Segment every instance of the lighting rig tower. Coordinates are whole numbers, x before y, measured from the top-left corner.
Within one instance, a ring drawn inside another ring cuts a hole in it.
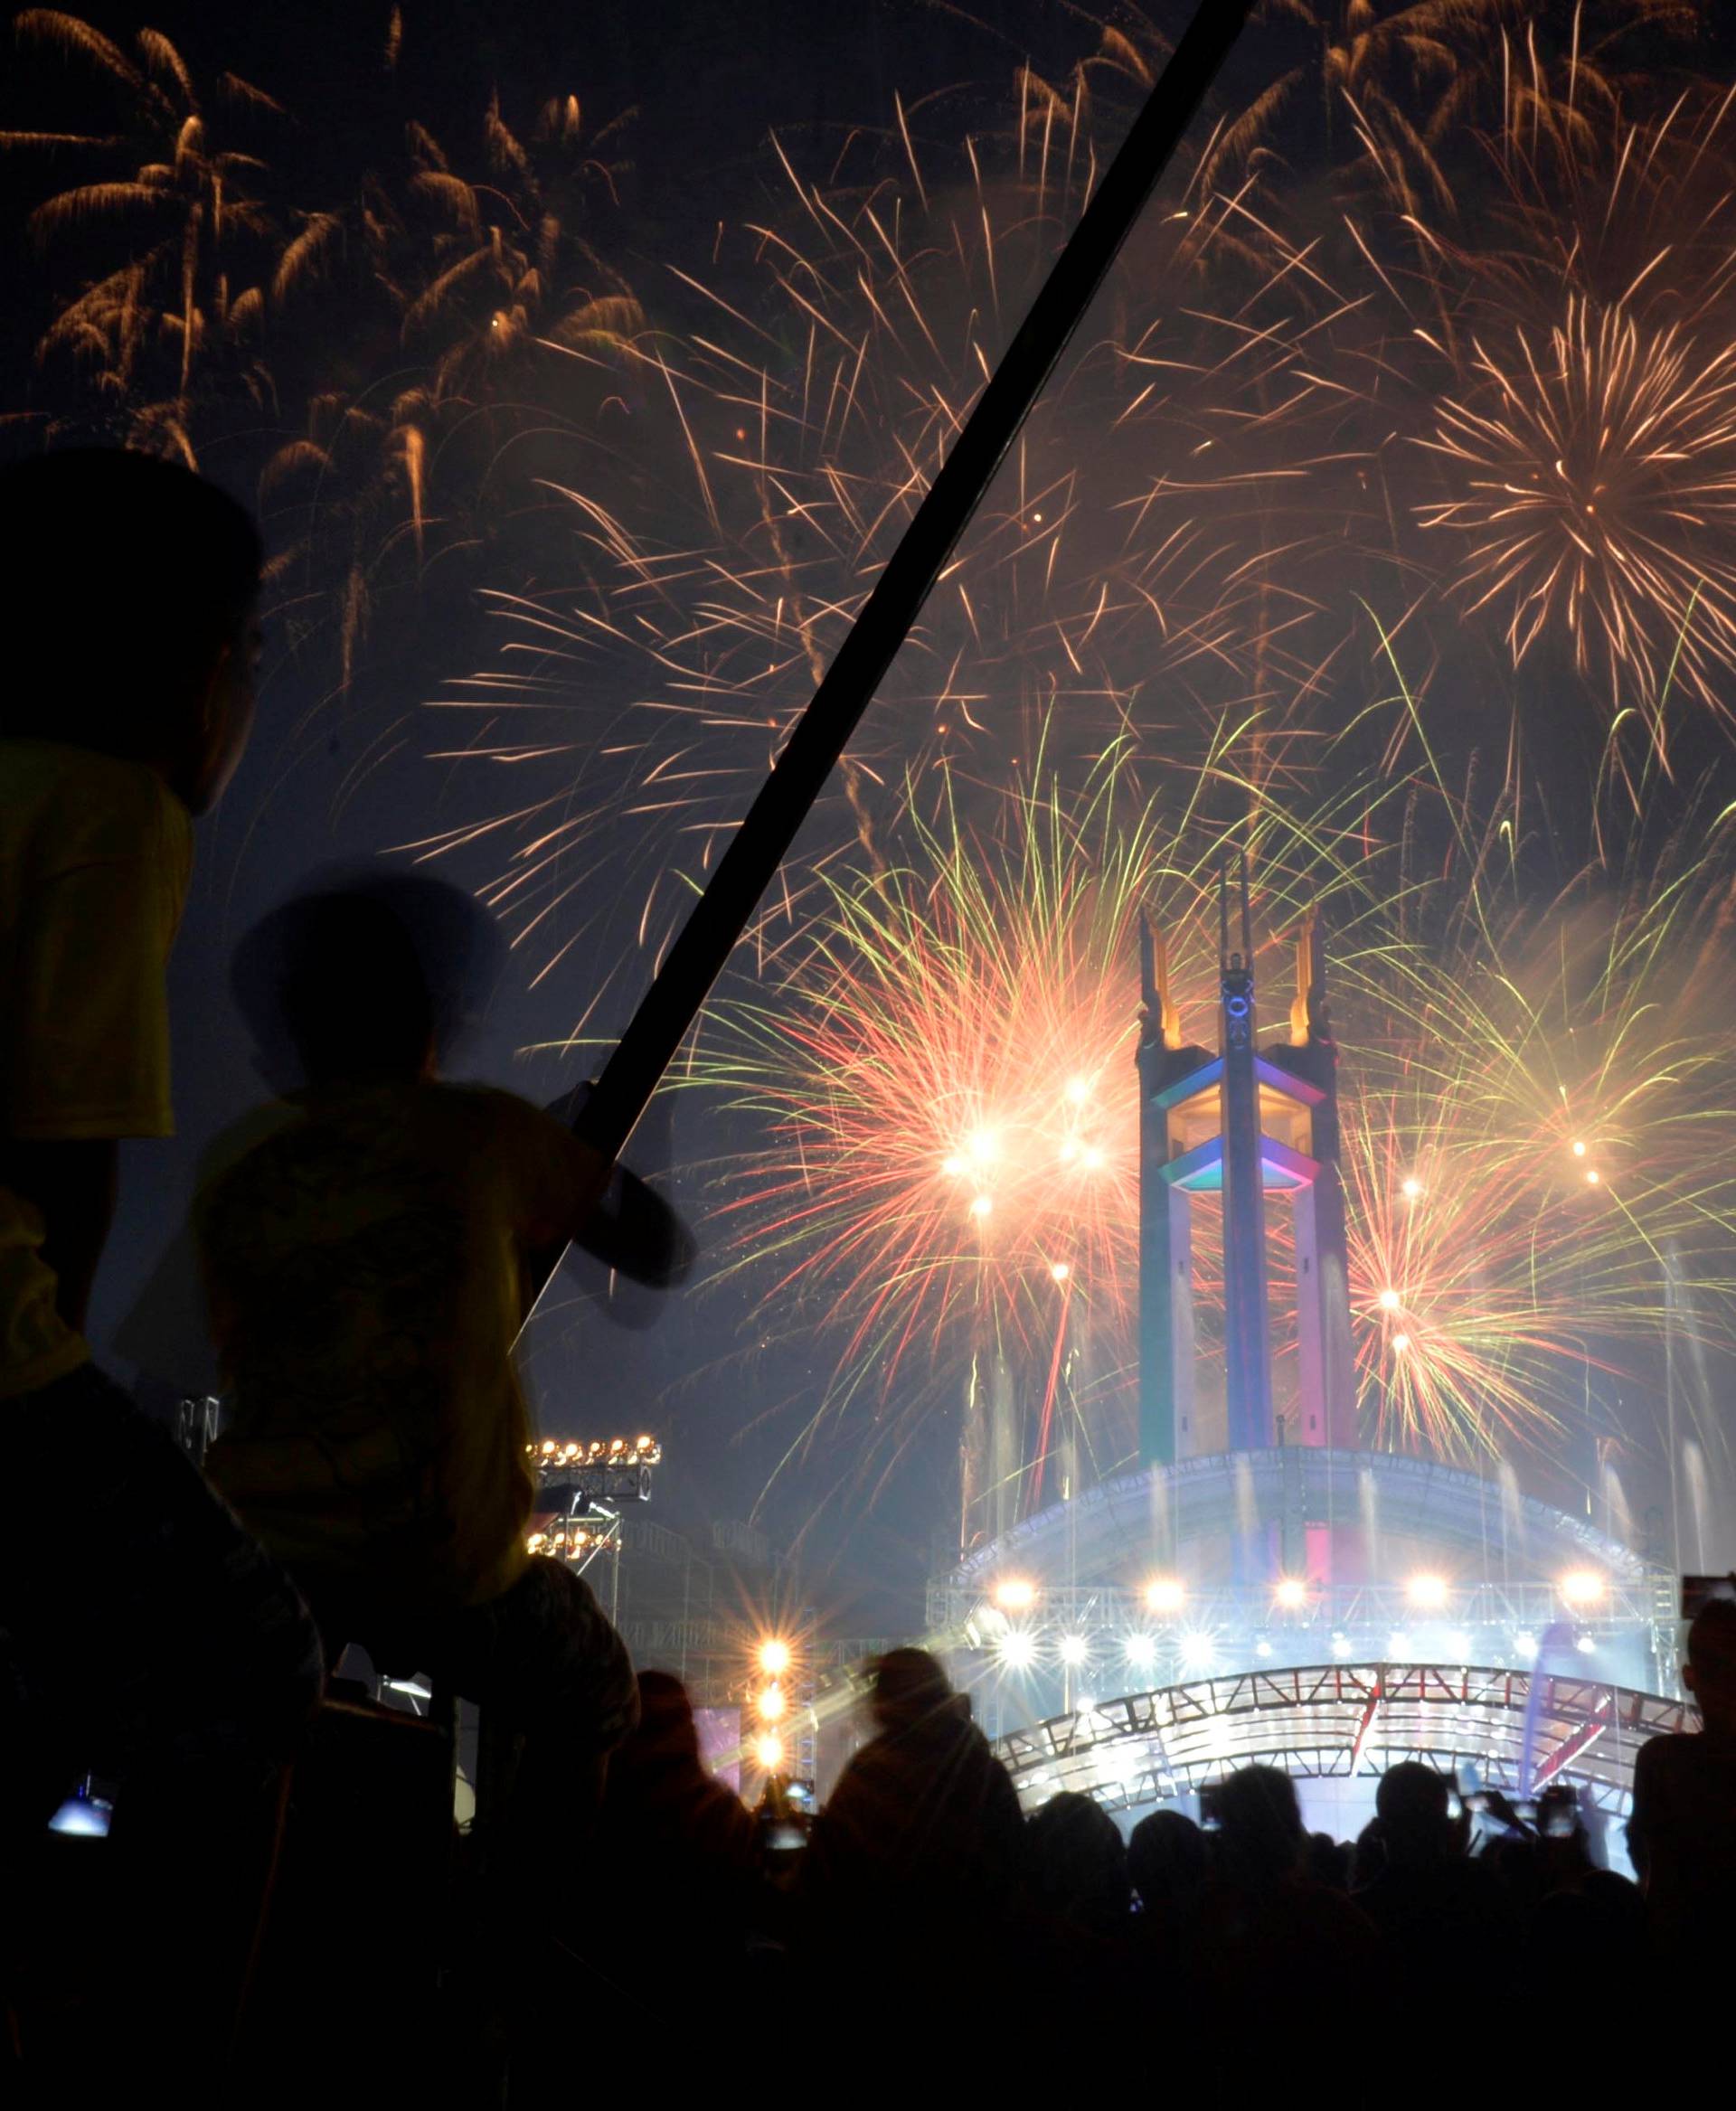
[[[580,1573],[599,1558],[608,1559],[609,1618],[618,1618],[622,1503],[651,1500],[654,1468],[663,1461],[661,1443],[648,1436],[593,1441],[549,1439],[527,1447],[538,1484],[537,1513],[547,1522],[529,1538],[530,1552],[559,1558]]]

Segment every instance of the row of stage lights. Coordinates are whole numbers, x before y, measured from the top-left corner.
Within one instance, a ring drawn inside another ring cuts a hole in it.
[[[795,1666],[794,1652],[788,1642],[774,1635],[760,1640],[755,1651],[755,1671],[749,1692],[749,1710],[758,1729],[750,1742],[744,1737],[756,1763],[769,1778],[784,1773],[788,1754],[782,1728],[790,1712],[789,1685]]]
[[[1562,1604],[1571,1608],[1583,1610],[1601,1605],[1608,1594],[1607,1579],[1595,1569],[1574,1569],[1559,1576],[1555,1587]],[[1434,1572],[1418,1572],[1405,1581],[1406,1600],[1423,1611],[1442,1611],[1449,1605],[1453,1588],[1450,1579]],[[1288,1576],[1277,1579],[1269,1588],[1273,1607],[1283,1612],[1303,1612],[1317,1603],[1323,1588],[1306,1578]],[[995,1584],[989,1595],[994,1605],[1006,1616],[1029,1613],[1036,1607],[1041,1594],[1037,1586],[1027,1579],[1010,1576]],[[1150,1579],[1142,1594],[1146,1610],[1160,1616],[1175,1616],[1185,1609],[1189,1592],[1181,1579],[1162,1577]]]
[[[1172,1649],[1185,1669],[1203,1673],[1214,1667],[1222,1644],[1212,1630],[1196,1626],[1159,1636],[1136,1630],[1121,1639],[1121,1653],[1128,1665],[1144,1669],[1156,1663],[1162,1646]],[[1035,1666],[1050,1645],[1031,1628],[1007,1625],[993,1642],[994,1654],[1005,1668],[1020,1672]],[[1556,1590],[1565,1608],[1585,1614],[1602,1605],[1608,1595],[1607,1579],[1593,1569],[1575,1569],[1557,1578]],[[1406,1600],[1423,1614],[1445,1613],[1453,1595],[1450,1579],[1432,1572],[1419,1572],[1406,1580]],[[1270,1596],[1275,1613],[1305,1614],[1317,1606],[1321,1588],[1304,1578],[1283,1577],[1272,1583]],[[1185,1612],[1189,1593],[1180,1579],[1153,1578],[1142,1594],[1146,1610],[1160,1618],[1174,1619]],[[1005,1616],[1028,1615],[1038,1606],[1039,1588],[1027,1579],[1007,1577],[991,1590],[992,1602]],[[1052,1642],[1054,1658],[1070,1671],[1083,1670],[1091,1661],[1091,1644],[1085,1635],[1065,1632]],[[1533,1662],[1540,1651],[1537,1636],[1524,1631],[1513,1636],[1512,1654],[1523,1662]],[[1448,1651],[1455,1660],[1470,1658],[1475,1645],[1470,1633],[1460,1630],[1446,1636]],[[1335,1659],[1346,1662],[1357,1652],[1348,1635],[1335,1631],[1329,1644]],[[1403,1631],[1392,1633],[1387,1654],[1399,1658],[1411,1654],[1411,1638]],[[1255,1656],[1265,1660],[1273,1654],[1272,1642],[1260,1636],[1253,1644]],[[1583,1631],[1575,1637],[1578,1649],[1587,1654],[1597,1648],[1594,1636]]]
[[[548,1530],[531,1532],[526,1541],[526,1551],[533,1556],[545,1556],[566,1560],[577,1560],[602,1551],[619,1551],[612,1523],[605,1531],[599,1531],[575,1520],[564,1519],[554,1522]]]
[[[1047,1654],[1047,1640],[1027,1629],[1009,1629],[994,1639],[991,1652],[1002,1668],[1021,1673],[1035,1668]],[[1190,1629],[1165,1639],[1186,1671],[1208,1673],[1216,1667],[1223,1638],[1208,1629]],[[1143,1670],[1155,1665],[1162,1645],[1157,1636],[1135,1631],[1122,1638],[1119,1650],[1127,1665]],[[1070,1671],[1083,1671],[1093,1663],[1090,1641],[1080,1634],[1065,1634],[1053,1644],[1054,1659]],[[1473,1635],[1461,1629],[1446,1635],[1447,1655],[1454,1663],[1477,1661]],[[1539,1638],[1527,1631],[1512,1636],[1511,1654],[1524,1664],[1534,1662],[1540,1653]],[[1349,1635],[1335,1632],[1329,1644],[1335,1661],[1347,1662],[1360,1654]],[[1412,1638],[1401,1631],[1390,1635],[1385,1654],[1395,1661],[1412,1655]],[[1264,1661],[1273,1655],[1273,1643],[1262,1635],[1252,1643],[1254,1656]],[[1583,1631],[1575,1637],[1577,1650],[1587,1654],[1597,1650],[1596,1637]],[[1505,1653],[1496,1653],[1496,1663],[1505,1661]]]
[[[525,1450],[541,1470],[594,1465],[629,1466],[659,1465],[663,1457],[660,1441],[644,1434],[635,1438],[617,1437],[609,1440],[575,1441],[545,1440],[525,1446]]]

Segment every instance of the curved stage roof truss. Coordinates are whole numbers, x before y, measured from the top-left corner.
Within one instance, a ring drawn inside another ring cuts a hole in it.
[[[1158,1548],[1184,1548],[1191,1540],[1241,1530],[1247,1517],[1277,1522],[1292,1507],[1307,1521],[1360,1525],[1372,1495],[1380,1531],[1401,1537],[1499,1554],[1517,1574],[1543,1574],[1579,1562],[1592,1562],[1614,1582],[1665,1588],[1669,1575],[1584,1521],[1465,1470],[1420,1456],[1387,1452],[1352,1452],[1294,1446],[1259,1452],[1211,1454],[1122,1475],[1024,1521],[1002,1536],[976,1549],[937,1583],[958,1590],[983,1590],[997,1574],[1013,1568],[1052,1580],[1072,1572],[1109,1580],[1133,1552],[1148,1560]]]
[[[1113,1811],[1177,1796],[1251,1762],[1266,1762],[1300,1777],[1374,1777],[1401,1759],[1420,1759],[1446,1771],[1474,1765],[1484,1785],[1514,1794],[1521,1788],[1534,1675],[1539,1683],[1528,1791],[1558,1778],[1573,1781],[1602,1810],[1627,1814],[1637,1749],[1651,1736],[1693,1728],[1697,1713],[1684,1702],[1587,1679],[1511,1670],[1370,1663],[1243,1673],[1124,1695],[1008,1733],[995,1743],[1027,1811],[1065,1790],[1087,1793]]]

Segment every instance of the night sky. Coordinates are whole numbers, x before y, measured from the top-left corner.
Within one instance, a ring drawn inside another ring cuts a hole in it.
[[[707,308],[670,268],[751,305],[757,281],[719,231],[789,212],[770,135],[815,182],[850,161],[859,130],[885,137],[898,95],[948,183],[957,177],[938,143],[1006,137],[1021,61],[1053,81],[1106,46],[1095,12],[1032,0],[969,9],[892,0],[841,7],[796,0],[636,0],[633,5],[408,0],[395,68],[383,64],[390,8],[321,0],[261,11],[165,0],[147,12],[88,5],[84,18],[120,40],[147,21],[174,42],[200,82],[231,69],[283,103],[250,129],[275,169],[293,163],[307,210],[353,198],[367,173],[392,163],[411,118],[471,168],[490,94],[517,127],[552,95],[579,94],[588,132],[614,120],[611,184],[590,193],[584,237],[654,319],[681,332],[706,326]],[[220,814],[202,826],[193,896],[171,972],[180,1133],[174,1145],[127,1147],[122,1209],[92,1324],[102,1346],[184,1210],[201,1148],[261,1093],[224,987],[224,964],[239,933],[316,870],[429,838],[486,810],[474,768],[433,759],[425,704],[451,677],[487,664],[500,630],[477,592],[493,583],[535,590],[567,576],[574,531],[563,515],[521,507],[486,542],[465,542],[413,589],[392,574],[346,693],[335,683],[332,615],[295,617],[274,638],[254,745]],[[761,1330],[751,1305],[778,1278],[769,1268],[680,1294],[654,1330],[632,1336],[566,1306],[539,1322],[530,1363],[546,1428],[579,1436],[653,1428],[669,1445],[657,1514],[680,1526],[747,1514],[826,1381],[835,1357],[773,1311]],[[665,824],[623,812],[611,817],[564,916],[576,941],[561,953],[543,925],[517,951],[460,1068],[545,1100],[596,1056],[524,1053],[586,1018],[593,1041],[618,1031],[649,968],[637,919]],[[957,1432],[939,1417],[871,1500],[835,1447],[778,1484],[764,1520],[777,1540],[822,1519],[805,1551],[835,1619],[860,1631],[894,1616],[957,1522],[948,1482]],[[30,208],[88,165],[72,150],[0,159],[0,262],[15,294],[0,320],[6,448],[24,451],[77,396],[67,375],[33,357],[46,316],[80,272],[84,235],[46,251],[24,229]],[[1576,788],[1595,770],[1598,739],[1545,646],[1532,724],[1539,885],[1590,854],[1590,801]],[[513,475],[567,476],[591,445],[637,508],[634,527],[687,535],[687,520],[658,522],[658,487],[685,469],[634,430],[642,406],[595,411],[581,382],[571,415],[596,431],[516,442]],[[103,99],[86,69],[37,49],[5,57],[0,122],[37,130],[99,127]],[[361,389],[398,357],[365,336],[361,306],[333,299],[329,340],[310,350],[305,335],[277,376],[284,397],[311,389],[310,361],[329,361],[335,390]],[[1736,783],[1725,737],[1704,721],[1683,726],[1674,789],[1632,825],[1637,844],[1666,829],[1687,785]],[[261,434],[235,409],[206,429],[201,464],[249,495],[261,458]],[[1722,18],[1694,39],[1656,45],[1658,69],[1724,80],[1736,59],[1736,25]],[[1316,212],[1322,252],[1337,267],[1344,215],[1322,171],[1300,158],[1285,182],[1293,221]],[[740,1139],[731,1124],[684,1099],[676,1118],[676,1154],[714,1168]],[[1459,767],[1493,736],[1477,715],[1484,661],[1448,670],[1464,694],[1443,737]],[[1107,147],[1134,91],[1103,74],[1096,127]],[[483,842],[436,867],[473,886],[497,869]],[[1275,153],[1315,137],[1301,108],[1276,121]],[[1235,108],[1264,61],[1243,52],[1222,90]],[[1159,270],[1155,250],[1136,243],[1122,271]],[[676,1190],[697,1210],[709,1192],[696,1173]],[[1155,5],[1142,20],[1173,25],[1184,11]],[[274,540],[294,524],[266,511]]]

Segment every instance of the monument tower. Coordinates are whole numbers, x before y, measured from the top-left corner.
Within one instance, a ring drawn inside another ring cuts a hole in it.
[[[1183,1044],[1163,936],[1142,922],[1143,1022],[1137,1057],[1140,1084],[1140,1439],[1143,1464],[1164,1466],[1206,1451],[1260,1452],[1285,1443],[1351,1448],[1354,1442],[1354,1389],[1336,1097],[1336,1060],[1326,1004],[1325,938],[1317,912],[1310,912],[1297,938],[1296,989],[1286,1038],[1259,1046],[1252,932],[1245,857],[1221,872],[1218,1050]],[[1203,1425],[1195,1384],[1194,1205],[1204,1194],[1222,1198],[1225,1393],[1222,1428]],[[1296,1388],[1289,1413],[1274,1412],[1268,1208],[1269,1197],[1288,1199],[1294,1240]]]

